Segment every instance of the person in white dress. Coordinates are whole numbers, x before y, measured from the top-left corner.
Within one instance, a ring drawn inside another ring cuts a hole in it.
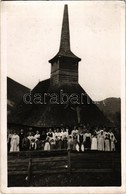
[[[7,139],[8,149],[8,153],[10,151],[11,143],[10,145],[11,141],[11,138],[13,134],[13,132],[14,131],[10,130],[6,132],[8,132],[7,136],[8,134]]]
[[[76,146],[77,142],[78,132],[76,126],[73,127],[75,128],[71,131],[71,135],[73,140],[73,150],[76,150]]]
[[[36,147],[36,149],[38,149],[38,145],[40,140],[40,134],[38,130],[37,130],[35,135],[34,136]]]
[[[33,138],[34,140],[34,137],[30,131],[29,134],[27,138],[29,139],[30,142]]]
[[[98,150],[100,151],[104,151],[104,136],[103,131],[102,129],[98,135],[97,134],[98,142]]]
[[[94,133],[93,137],[92,135],[91,144],[91,150],[97,150],[98,148],[98,143],[96,133]]]
[[[105,151],[110,151],[110,135],[108,134],[106,134],[105,141]]]
[[[11,142],[10,143],[11,147],[10,148],[10,152],[18,152],[19,150],[19,134],[18,136],[15,130],[11,137]]]
[[[44,151],[50,151],[51,147],[50,148],[49,138],[51,138],[47,136],[44,147]]]
[[[35,141],[39,140],[40,138],[40,134],[38,130],[37,130],[35,135],[34,136]]]
[[[69,135],[67,145],[68,145],[67,149],[69,150],[73,148],[73,142],[72,137],[73,136]]]
[[[110,139],[111,143],[111,151],[115,151],[116,149],[115,148],[115,144],[117,141],[114,135],[111,135]]]

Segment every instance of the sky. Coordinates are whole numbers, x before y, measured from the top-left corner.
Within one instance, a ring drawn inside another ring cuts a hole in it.
[[[10,2],[2,1],[2,13],[4,17],[4,23],[2,31],[6,40],[5,43],[5,49],[7,61],[7,76],[24,85],[32,89],[38,82],[50,77],[51,66],[48,60],[55,56],[59,50],[61,30],[63,14],[64,4],[68,4],[69,17],[71,50],[76,55],[82,59],[79,63],[79,82],[80,84],[93,100],[102,100],[109,97],[121,97],[121,68],[123,59],[124,37],[124,13],[125,5],[123,1],[82,1],[78,2],[74,1],[72,2],[68,1],[66,2],[62,1],[58,2],[44,1],[24,1]]]

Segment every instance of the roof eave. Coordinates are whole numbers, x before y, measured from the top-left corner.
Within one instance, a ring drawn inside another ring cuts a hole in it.
[[[73,56],[72,58],[71,56],[59,55],[58,54],[47,62],[52,63],[60,58],[68,58],[72,60],[77,62],[81,61],[81,58],[74,56],[76,57]]]

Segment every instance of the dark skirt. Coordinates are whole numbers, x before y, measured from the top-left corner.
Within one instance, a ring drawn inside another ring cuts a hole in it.
[[[90,149],[91,147],[91,142],[90,137],[86,137],[86,139],[84,145],[85,149]]]

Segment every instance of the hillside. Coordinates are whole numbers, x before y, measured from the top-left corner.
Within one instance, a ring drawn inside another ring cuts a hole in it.
[[[99,101],[97,105],[98,107],[110,121],[116,125],[118,125],[119,127],[120,123],[121,107],[121,99],[119,98],[114,98],[110,97],[112,98],[108,98],[102,101]]]
[[[30,89],[17,82],[12,79],[8,77],[7,78],[7,108],[8,114],[12,113],[10,112],[14,110],[16,106],[21,100],[24,94],[29,92]]]

